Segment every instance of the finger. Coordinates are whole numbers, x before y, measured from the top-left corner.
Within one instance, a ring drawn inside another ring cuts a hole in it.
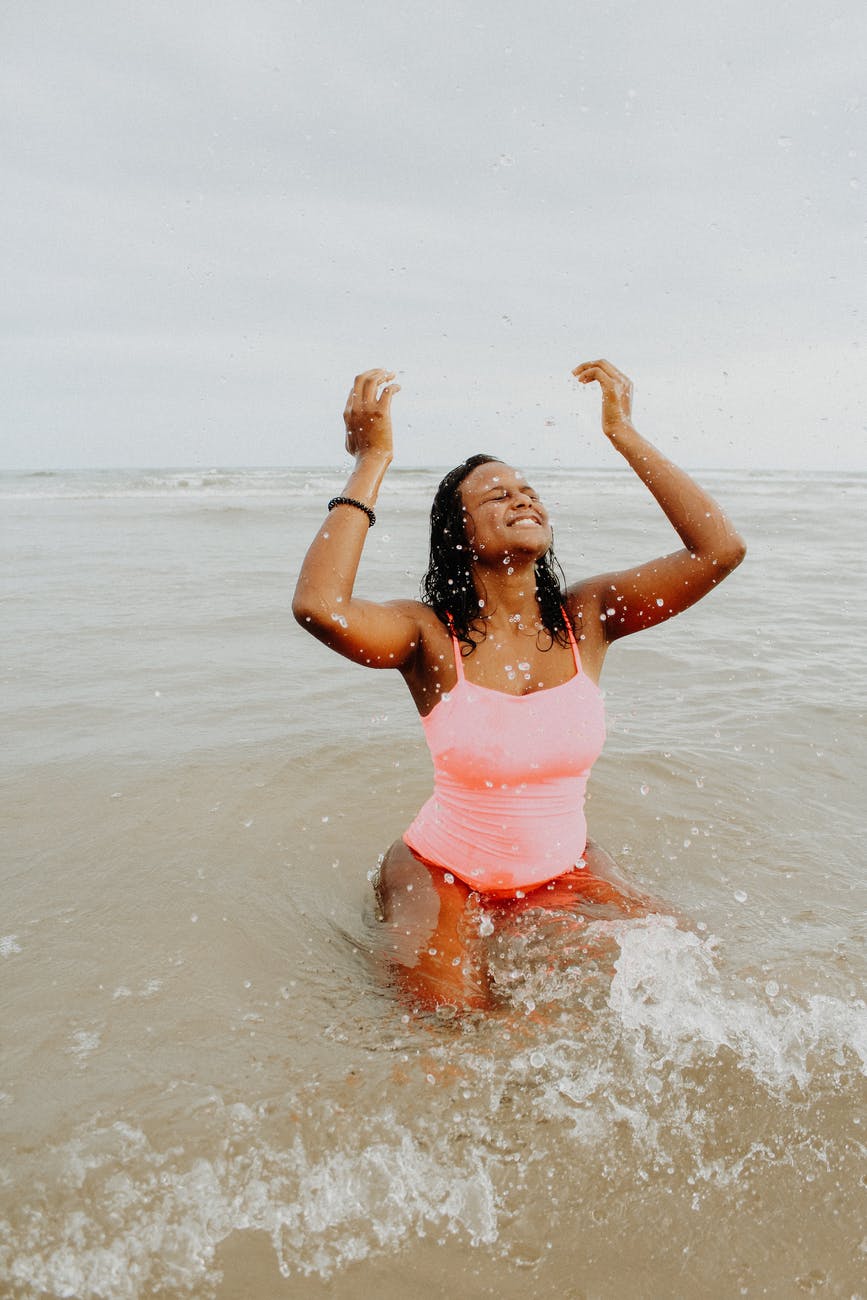
[[[380,396],[380,399],[384,413],[388,414],[390,410],[391,401],[395,393],[400,391],[401,386],[398,384],[390,384],[384,388]]]
[[[359,409],[363,403],[367,400],[366,393],[368,392],[372,377],[379,372],[374,369],[361,372],[356,375],[353,385],[353,389],[350,397],[356,398],[356,409]]]
[[[618,371],[612,366],[603,367],[602,363],[588,363],[578,369],[580,373],[576,372],[580,383],[598,382],[605,393],[617,393],[628,396],[632,394],[632,385],[628,377]]]
[[[377,395],[380,400],[386,388],[395,378],[395,373],[382,371],[379,379],[377,383]]]
[[[613,364],[604,359],[597,359],[595,361],[584,363],[575,368],[573,373],[580,378],[582,372],[592,369],[601,371],[611,379],[620,380],[626,380],[626,376],[621,373]]]
[[[573,372],[581,383],[587,383],[597,381],[601,383],[610,382],[610,377],[606,372],[602,370],[594,363],[585,363]]]
[[[377,392],[381,384],[392,376],[387,372],[382,369],[378,368],[369,371],[364,375],[363,380],[362,392],[365,403],[370,404],[376,401]]]

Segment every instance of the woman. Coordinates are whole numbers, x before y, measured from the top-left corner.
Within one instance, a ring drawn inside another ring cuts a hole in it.
[[[676,551],[633,568],[581,580],[562,591],[553,567],[551,527],[544,506],[522,473],[490,456],[474,456],[445,476],[431,513],[431,558],[422,601],[369,602],[353,596],[355,576],[380,485],[392,458],[391,400],[399,388],[392,373],[374,369],[357,376],[345,409],[346,448],[357,461],[343,495],[330,502],[328,516],[305,557],[292,606],[299,624],[355,663],[400,670],[418,708],[435,765],[435,793],[381,861],[376,890],[389,953],[407,987],[425,1005],[487,1006],[491,996],[483,961],[473,956],[472,936],[491,932],[497,917],[541,907],[614,908],[626,915],[644,914],[655,907],[620,878],[610,857],[586,838],[583,789],[604,740],[604,719],[598,679],[611,642],[666,620],[704,596],[743,560],[746,547],[720,508],[695,482],[640,435],[631,423],[632,383],[603,359],[580,365],[573,372],[582,384],[598,383],[602,391],[602,430],[654,496],[684,544]]]

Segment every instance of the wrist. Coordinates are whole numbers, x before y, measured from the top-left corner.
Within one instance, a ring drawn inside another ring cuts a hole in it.
[[[379,490],[391,461],[390,453],[366,452],[356,457],[355,466],[349,478],[345,491],[347,495],[360,498],[370,505],[375,503]]]
[[[357,467],[368,464],[388,468],[393,459],[393,452],[389,449],[373,448],[369,448],[356,454],[355,461]]]

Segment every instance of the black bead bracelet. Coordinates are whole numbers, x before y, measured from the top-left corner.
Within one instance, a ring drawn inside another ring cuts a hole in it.
[[[376,515],[372,508],[353,498],[342,496],[337,496],[328,501],[328,508],[329,512],[337,505],[346,504],[357,508],[365,513],[368,517],[369,527],[373,527],[376,521]]]

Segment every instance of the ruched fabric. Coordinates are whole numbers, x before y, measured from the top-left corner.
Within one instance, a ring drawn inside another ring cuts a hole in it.
[[[417,856],[454,874],[479,893],[509,894],[531,889],[569,871],[581,862],[586,844],[585,794],[588,775],[605,742],[605,720],[601,691],[582,671],[577,643],[566,618],[577,672],[567,683],[518,697],[467,682],[459,642],[452,634],[457,680],[453,690],[444,694],[422,723],[434,765],[434,791],[402,838]]]

